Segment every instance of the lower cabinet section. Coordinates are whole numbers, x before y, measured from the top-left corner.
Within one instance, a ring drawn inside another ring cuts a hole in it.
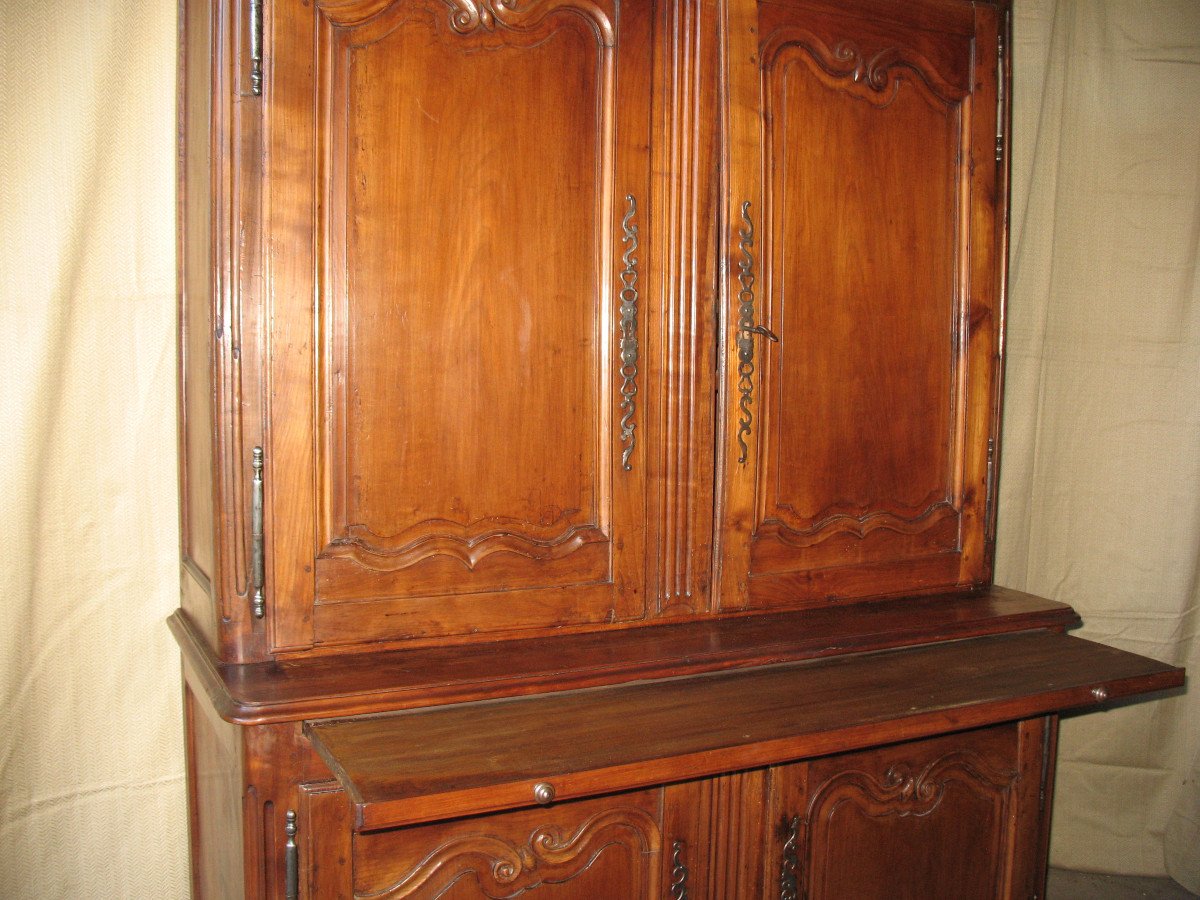
[[[508,898],[527,895],[562,900],[635,900],[639,898],[808,898],[814,900],[1029,898],[1038,896],[1045,877],[1041,861],[1045,827],[1042,811],[1051,765],[1053,718],[1037,719],[634,791],[433,823],[355,833],[350,800],[337,781],[300,786],[294,847],[287,847],[300,898]]]
[[[345,661],[272,668],[255,704],[245,668],[203,669],[203,657],[184,655],[194,897],[222,900],[373,900],[377,898],[549,898],[575,900],[741,900],[1032,900],[1043,893],[1057,714],[1182,684],[1182,670],[1046,628],[670,677],[420,706],[373,708],[343,685]],[[397,655],[387,668],[373,657],[357,664],[396,685],[420,676],[419,697],[442,696],[456,669],[425,672],[409,655]],[[490,690],[526,659],[519,649],[469,662],[473,676],[486,661]],[[603,668],[608,650],[573,661],[578,677]],[[565,684],[562,655],[555,652],[552,677]],[[866,613],[865,629],[881,627]]]

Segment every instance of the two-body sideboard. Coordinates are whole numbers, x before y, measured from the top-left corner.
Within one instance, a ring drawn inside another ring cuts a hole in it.
[[[183,0],[180,7],[179,178],[182,602],[170,624],[183,649],[194,894],[201,897],[954,898],[1039,896],[1044,880],[1058,713],[1182,684],[1182,670],[1064,634],[1078,620],[1070,607],[991,585],[999,448],[1008,189],[1008,3],[983,0]]]

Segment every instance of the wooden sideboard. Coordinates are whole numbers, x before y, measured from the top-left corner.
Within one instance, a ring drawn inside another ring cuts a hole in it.
[[[1183,670],[1066,635],[1078,621],[1070,607],[992,585],[1002,366],[1008,187],[1008,2],[977,0],[181,0],[179,76],[180,416],[183,590],[171,627],[183,651],[194,896],[200,897],[953,898],[1040,896],[1044,882],[1058,714],[1183,684]]]

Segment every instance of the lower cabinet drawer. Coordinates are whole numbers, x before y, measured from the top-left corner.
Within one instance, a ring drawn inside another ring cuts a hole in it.
[[[301,896],[316,898],[444,898],[448,900],[526,896],[559,900],[597,900],[601,898],[657,898],[663,896],[662,788],[568,802],[486,816],[351,834],[345,794],[334,786],[307,786],[301,790],[301,831],[308,830]]]

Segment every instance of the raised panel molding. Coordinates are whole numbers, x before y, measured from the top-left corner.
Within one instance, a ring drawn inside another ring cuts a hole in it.
[[[489,50],[502,46],[535,52],[558,27],[582,20],[595,37],[597,46],[596,91],[602,101],[596,113],[596,154],[602,165],[596,175],[596,222],[604,222],[610,206],[609,185],[616,113],[613,108],[615,31],[609,13],[586,0],[481,0],[428,0],[414,5],[393,0],[322,0],[317,5],[321,22],[317,60],[321,88],[318,130],[325,155],[324,190],[330,201],[316,206],[325,261],[320,286],[322,409],[319,459],[323,457],[324,531],[318,541],[320,560],[346,560],[374,573],[398,572],[435,557],[448,557],[472,572],[488,557],[501,553],[541,562],[561,560],[588,544],[610,542],[609,516],[602,507],[612,492],[603,472],[591,490],[589,509],[553,509],[539,522],[502,514],[461,521],[437,517],[412,522],[395,534],[381,534],[354,509],[347,494],[356,477],[347,448],[349,411],[354,408],[348,385],[353,368],[352,349],[333,338],[349,328],[349,286],[338,264],[345,265],[350,241],[351,214],[343,184],[351,176],[349,120],[355,55],[376,47],[402,27],[412,26],[441,31],[434,12],[444,8],[448,25],[460,36],[476,35]],[[609,361],[598,358],[595,400],[603,407]],[[517,41],[500,44],[488,36],[498,29],[525,34]],[[599,227],[600,258],[612,241],[605,228]],[[557,13],[565,14],[557,24],[546,21]],[[607,434],[599,433],[597,443],[607,443]]]
[[[453,883],[465,877],[474,878],[484,896],[491,898],[514,897],[543,883],[563,884],[585,873],[606,849],[616,846],[628,847],[636,854],[656,854],[660,848],[660,831],[654,819],[642,809],[623,807],[595,813],[570,832],[556,825],[545,825],[534,829],[523,845],[496,836],[480,834],[457,837],[434,849],[414,867],[388,886],[379,890],[354,892],[356,900],[439,896]],[[644,896],[631,883],[630,897]],[[633,874],[651,871],[635,867]]]
[[[960,784],[989,811],[986,822],[957,823],[952,827],[974,829],[992,845],[979,852],[997,868],[987,880],[996,882],[999,891],[999,868],[1010,853],[1011,834],[1005,827],[1019,774],[1015,769],[998,768],[974,750],[951,750],[921,767],[905,762],[894,763],[881,773],[850,767],[814,787],[802,816],[793,817],[780,868],[781,897],[823,897],[845,889],[841,883],[845,835],[838,839],[834,819],[849,806],[867,819],[902,819],[931,817],[941,806],[952,783]]]
[[[786,139],[789,78],[814,78],[825,87],[849,96],[843,102],[855,105],[860,99],[881,110],[892,106],[905,83],[937,111],[934,115],[956,121],[960,148],[966,138],[964,104],[970,94],[970,69],[963,67],[961,55],[951,51],[965,39],[942,35],[930,37],[914,30],[900,35],[861,20],[832,17],[810,27],[789,22],[771,27],[760,47],[764,82],[764,133],[770,159],[781,158],[782,171],[772,176],[772,186],[789,182],[787,146],[773,147]],[[860,551],[830,548],[806,557],[812,566],[846,564],[857,552],[882,563],[890,553],[919,557],[955,550],[960,542],[956,525],[962,516],[961,480],[965,389],[960,348],[966,346],[961,309],[965,302],[960,273],[955,276],[952,321],[945,323],[957,333],[948,343],[949,395],[944,399],[950,414],[947,437],[949,452],[942,462],[928,456],[926,465],[942,470],[919,484],[925,496],[872,496],[868,505],[849,497],[824,496],[803,512],[781,494],[779,481],[772,476],[772,458],[761,475],[759,507],[751,539],[759,565],[769,566],[770,544],[807,551],[835,538],[861,541],[882,530],[913,538],[887,551],[881,534]],[[768,384],[789,353],[798,353],[794,324],[790,324],[788,303],[804,303],[804,298],[789,297],[781,267],[790,250],[781,244],[782,233],[767,234],[763,251],[772,311],[782,342],[765,350],[777,359],[763,361],[767,401],[762,428],[771,433],[769,448],[786,446],[789,427],[802,427],[785,419],[779,408],[780,394]],[[767,198],[768,228],[777,233],[781,200],[772,194]],[[878,227],[886,230],[887,209],[877,209]],[[961,162],[954,177],[960,192],[964,189]],[[955,203],[959,220],[965,215],[961,192]]]

